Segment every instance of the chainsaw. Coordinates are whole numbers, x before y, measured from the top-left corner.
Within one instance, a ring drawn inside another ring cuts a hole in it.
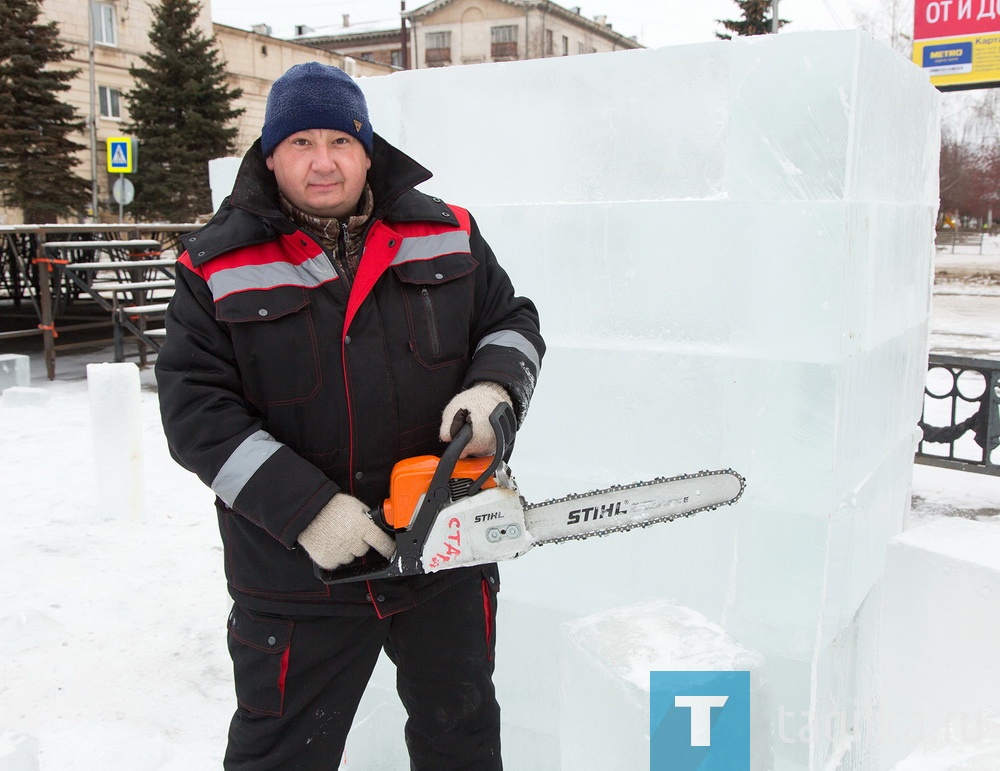
[[[389,498],[370,512],[375,522],[395,537],[396,552],[388,561],[375,551],[331,571],[315,566],[316,575],[326,584],[399,577],[517,558],[536,546],[610,534],[670,521],[737,502],[745,487],[744,477],[730,469],[710,471],[614,486],[532,504],[524,501],[506,464],[513,447],[515,420],[511,406],[503,402],[489,417],[498,445],[494,456],[461,458],[461,453],[472,438],[472,423],[465,424],[440,457],[424,455],[397,462],[391,473]]]

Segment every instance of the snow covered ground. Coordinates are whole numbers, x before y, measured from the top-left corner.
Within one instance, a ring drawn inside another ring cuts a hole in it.
[[[97,503],[85,364],[109,359],[110,349],[58,359],[58,380],[46,382],[40,356],[32,357],[33,384],[50,395],[45,407],[15,407],[0,403],[3,442],[0,446],[0,571],[0,770],[15,751],[15,734],[37,740],[41,771],[194,771],[219,767],[234,698],[224,631],[229,606],[210,492],[170,460],[160,428],[152,372],[142,372],[142,449],[145,472],[144,514],[141,520],[117,521]],[[1000,359],[1000,240],[989,239],[983,254],[938,254],[938,268],[965,268],[965,279],[939,283],[934,296],[932,350]],[[939,516],[965,516],[1000,523],[1000,478],[917,465],[914,471],[914,506],[911,525]],[[992,285],[975,275],[986,271],[997,277]]]

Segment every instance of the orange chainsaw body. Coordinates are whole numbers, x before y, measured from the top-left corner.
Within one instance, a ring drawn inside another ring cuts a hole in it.
[[[389,498],[384,501],[381,508],[381,514],[387,526],[397,531],[407,529],[419,506],[421,497],[427,492],[441,459],[437,456],[425,455],[405,459],[395,464],[391,473]],[[492,456],[458,459],[449,478],[453,480],[466,480],[470,483],[481,476],[489,467],[493,460]],[[496,480],[491,476],[481,487],[485,489],[496,487]]]

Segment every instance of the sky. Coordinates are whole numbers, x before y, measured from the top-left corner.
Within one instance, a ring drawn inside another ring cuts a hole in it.
[[[636,36],[639,42],[649,47],[656,47],[714,40],[716,31],[723,30],[716,20],[738,18],[738,7],[732,0],[593,0],[585,3],[577,0],[558,3],[568,8],[580,4],[582,15],[589,18],[605,14],[615,30],[629,36]],[[319,31],[340,27],[343,14],[349,14],[354,23],[384,19],[393,23],[398,20],[400,0],[235,0],[204,0],[211,5],[213,22],[244,28],[260,23],[269,24],[277,37],[289,36],[296,25],[307,25]],[[879,6],[891,6],[894,0],[780,0],[779,16],[791,22],[782,29],[789,31],[834,30],[856,28],[858,13],[870,13]],[[406,8],[412,10],[426,4],[423,0],[408,0]]]

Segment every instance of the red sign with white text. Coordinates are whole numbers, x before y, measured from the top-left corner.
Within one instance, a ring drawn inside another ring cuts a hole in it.
[[[1000,32],[1000,0],[915,0],[914,15],[914,40],[945,38]]]

